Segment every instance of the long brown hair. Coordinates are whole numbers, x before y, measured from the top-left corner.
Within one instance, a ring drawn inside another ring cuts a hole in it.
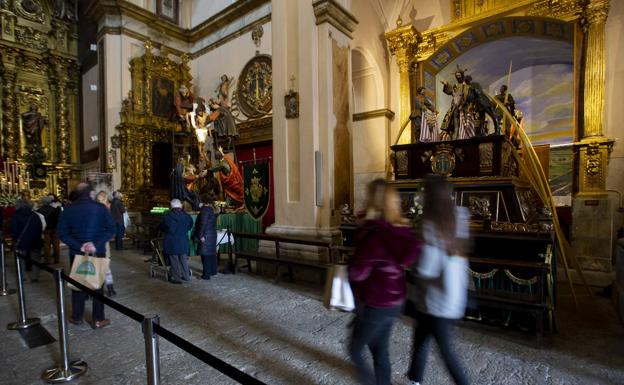
[[[456,252],[459,246],[455,236],[456,230],[456,224],[455,205],[452,197],[453,191],[451,185],[447,182],[445,178],[437,174],[431,174],[426,177],[425,182],[423,216],[423,220],[427,220],[434,225],[439,237],[444,243],[445,247],[449,253]]]
[[[400,204],[394,201],[398,201],[398,192],[383,179],[375,179],[367,185],[367,190],[365,210],[366,219],[382,219],[394,224],[401,224],[405,221],[401,216]]]

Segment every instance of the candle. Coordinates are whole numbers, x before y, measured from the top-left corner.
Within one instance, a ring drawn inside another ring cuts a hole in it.
[[[3,163],[4,163],[4,171],[5,177],[8,177],[8,163],[9,159],[7,159],[9,158],[5,159]]]
[[[27,187],[30,191],[30,173],[31,172],[27,171],[26,176],[27,183]]]

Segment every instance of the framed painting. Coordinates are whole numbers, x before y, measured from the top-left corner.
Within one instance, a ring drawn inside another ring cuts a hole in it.
[[[177,25],[178,24],[179,4],[179,0],[157,0],[157,15],[162,18],[166,20],[170,21]]]
[[[174,107],[174,83],[172,80],[157,76],[152,79],[152,113],[157,116],[168,119],[172,116]]]

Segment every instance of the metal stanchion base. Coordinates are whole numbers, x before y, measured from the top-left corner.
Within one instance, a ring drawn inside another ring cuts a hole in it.
[[[40,319],[38,318],[31,318],[27,319],[23,322],[20,321],[11,323],[7,325],[7,329],[10,330],[26,329],[40,324]]]
[[[9,289],[5,290],[0,290],[0,296],[6,296],[11,295],[16,293],[16,290],[12,289]]]
[[[69,370],[65,370],[62,368],[58,368],[56,367],[48,369],[42,373],[42,378],[43,380],[49,383],[60,383],[67,382],[71,381],[87,372],[88,366],[86,362],[79,360],[77,360],[70,363]]]

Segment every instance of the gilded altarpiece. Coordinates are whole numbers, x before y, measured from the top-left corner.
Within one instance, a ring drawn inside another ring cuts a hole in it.
[[[31,171],[32,178],[30,186],[35,197],[48,192],[66,196],[70,181],[79,177],[78,103],[79,71],[77,48],[78,34],[75,14],[69,7],[69,2],[37,0],[0,0],[0,73],[2,78],[1,131],[1,148],[3,158],[18,162]],[[34,154],[28,150],[21,117],[34,103],[45,122],[41,135],[41,152]]]
[[[121,123],[116,127],[120,135],[122,191],[126,194],[129,207],[136,209],[149,209],[156,203],[168,202],[169,190],[154,188],[153,174],[154,156],[152,152],[155,144],[172,144],[174,133],[180,127],[171,120],[175,94],[182,85],[192,89],[189,63],[189,58],[185,55],[175,60],[162,53],[158,55],[154,54],[151,42],[146,41],[144,55],[131,60],[130,67],[132,82],[132,89],[123,106],[120,116]],[[172,170],[155,170],[159,172],[169,174]]]

